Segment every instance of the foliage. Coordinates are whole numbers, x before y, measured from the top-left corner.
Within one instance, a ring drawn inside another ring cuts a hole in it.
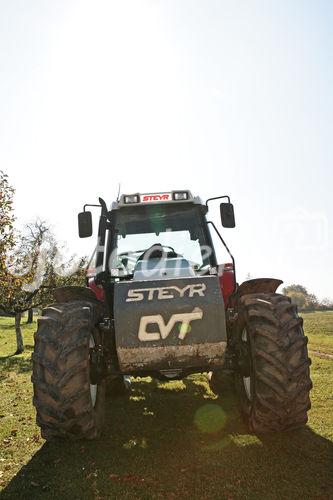
[[[333,309],[333,300],[329,298],[324,298],[321,302],[322,309],[325,310],[329,310]]]
[[[34,307],[38,306],[43,307],[53,301],[53,290],[59,286],[80,285],[85,285],[85,272],[86,262],[85,258],[76,258],[75,256],[65,257],[66,250],[56,239],[50,228],[46,226],[46,222],[36,221],[26,227],[26,238],[28,245],[23,241],[23,248],[31,248],[31,255],[34,255],[35,248],[37,251],[37,257],[36,261],[32,261],[30,265],[35,266],[35,272],[31,283],[24,288],[34,294]]]
[[[287,293],[286,293],[292,300],[292,302],[298,306],[300,308],[304,308],[306,304],[306,297],[303,293],[299,292],[291,291]]]
[[[52,292],[55,287],[67,285],[84,285],[85,258],[76,259],[72,256],[64,258],[60,247],[50,229],[44,222],[38,220],[26,226],[21,234],[16,237],[17,243],[7,255],[7,266],[5,270],[5,280],[2,286],[0,308],[9,313],[21,313],[31,308],[42,307],[53,301]]]
[[[3,171],[0,171],[0,308],[3,307],[3,303],[11,299],[11,297],[13,286],[20,286],[21,282],[20,278],[17,279],[8,271],[12,263],[9,257],[15,244],[14,230],[13,199],[14,191],[13,187],[9,184],[8,177]]]
[[[1,260],[0,264],[4,266],[3,256],[5,256],[7,249],[12,247],[14,243],[13,234],[13,228],[14,218],[12,204],[13,206],[13,199],[14,191],[13,187],[9,184],[8,177],[4,172],[0,170],[0,256]]]
[[[0,233],[1,237],[0,246],[0,309],[10,314],[18,314],[35,307],[44,306],[53,300],[52,291],[55,287],[67,285],[84,285],[84,274],[85,258],[75,259],[74,255],[65,259],[63,249],[57,241],[49,226],[43,221],[38,219],[26,225],[20,233],[14,230],[13,224],[14,220],[12,205],[14,190],[9,184],[7,175],[0,171],[0,184],[1,188],[0,197]]]
[[[282,293],[290,297],[295,304],[302,310],[312,311],[317,310],[325,310],[333,308],[333,301],[329,299],[324,299],[320,302],[317,297],[313,294],[308,292],[306,288],[302,285],[298,284],[293,284],[283,288]]]
[[[19,247],[21,251],[17,251],[18,241],[17,235],[14,230],[13,200],[14,190],[8,181],[8,177],[4,172],[0,171],[0,271],[0,308],[6,312],[14,314],[20,311],[24,286],[25,283],[31,281],[33,274],[33,265],[25,269],[24,273],[18,271],[19,267],[22,272],[27,252],[24,248],[24,241]]]
[[[17,347],[16,354],[23,352],[24,348],[20,324],[22,313],[30,309],[44,306],[53,301],[52,291],[56,287],[67,285],[84,285],[85,271],[85,258],[77,260],[72,256],[68,258],[64,257],[64,253],[48,225],[43,221],[38,219],[28,225],[20,232],[14,230],[13,199],[14,190],[9,184],[7,175],[0,171],[0,279],[0,311],[16,316],[15,329],[16,327]]]

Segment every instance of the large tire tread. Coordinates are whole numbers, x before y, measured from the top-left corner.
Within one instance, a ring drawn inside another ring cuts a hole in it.
[[[37,413],[37,423],[41,428],[42,436],[48,440],[55,438],[78,439],[93,439],[99,436],[103,422],[104,400],[104,388],[102,383],[98,388],[97,402],[94,409],[91,401],[89,375],[89,339],[97,321],[96,312],[93,304],[88,301],[74,301],[46,307],[43,311],[42,316],[38,321],[38,327],[35,337],[35,347],[33,355],[33,369],[32,380],[34,387],[34,395],[33,400]]]
[[[247,416],[251,431],[255,432],[288,431],[304,425],[307,421],[307,412],[310,408],[309,392],[312,387],[309,370],[311,361],[308,357],[307,346],[307,339],[304,335],[303,328],[303,320],[298,316],[296,306],[292,304],[289,298],[280,294],[266,293],[244,295],[240,301],[240,319],[246,327],[250,340],[254,386],[252,400]]]

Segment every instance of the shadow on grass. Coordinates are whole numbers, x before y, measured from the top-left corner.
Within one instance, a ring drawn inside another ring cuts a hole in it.
[[[15,333],[15,327],[14,323],[7,323],[5,324],[1,324],[1,330],[13,330]]]
[[[31,355],[28,356],[30,357],[19,355],[12,354],[4,357],[0,357],[0,381],[6,379],[9,375],[9,371],[14,371],[17,373],[25,373],[30,372],[32,368],[32,364]]]
[[[332,446],[330,442],[316,434],[307,427],[299,431],[282,434],[261,436],[250,435],[239,414],[234,396],[216,400],[203,381],[190,378],[169,390],[167,384],[142,381],[133,383],[129,396],[108,401],[105,432],[101,440],[90,442],[68,442],[62,441],[46,443],[19,472],[2,492],[2,499],[16,498],[182,498],[298,498],[301,494],[307,498],[329,498],[327,494],[333,486],[332,479]]]
[[[1,330],[13,330],[15,333],[15,317],[6,317],[5,323],[3,317],[0,316],[1,324]],[[36,326],[37,322],[35,320],[31,323],[27,323],[26,321],[22,320],[21,323],[21,328],[24,332],[25,329],[30,329]]]

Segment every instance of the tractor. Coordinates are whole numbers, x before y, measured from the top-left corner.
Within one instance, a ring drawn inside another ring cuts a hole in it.
[[[37,414],[37,422],[45,439],[94,439],[100,436],[103,428],[106,394],[125,391],[131,377],[152,377],[163,381],[178,380],[194,373],[207,373],[212,389],[218,394],[232,387],[238,396],[240,409],[251,432],[258,433],[287,431],[305,425],[310,404],[309,394],[311,386],[307,341],[297,309],[288,297],[276,292],[282,281],[274,278],[250,279],[240,284],[236,282],[235,261],[215,223],[207,218],[210,204],[219,199],[222,228],[235,228],[234,210],[229,196],[218,196],[203,202],[188,190],[167,192],[121,195],[108,209],[104,200],[99,197],[99,205],[86,205],[78,216],[79,236],[84,238],[93,235],[92,213],[87,207],[98,207],[100,211],[95,261],[88,271],[86,286],[60,287],[54,291],[54,303],[44,309],[38,321],[33,358],[33,400]],[[213,232],[229,256],[229,262],[218,264],[213,242]]]

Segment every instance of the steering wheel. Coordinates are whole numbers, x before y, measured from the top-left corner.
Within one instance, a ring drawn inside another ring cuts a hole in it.
[[[176,254],[176,252],[173,247],[167,245],[153,244],[155,245],[151,245],[153,246],[149,248],[151,248],[156,245],[157,245],[163,248],[167,248],[171,250],[172,252]]]
[[[178,257],[178,255],[174,249],[173,247],[166,245],[162,245],[158,243],[154,244],[143,252],[138,258],[137,261],[143,260],[146,254],[150,252],[149,258],[162,258],[163,256],[163,249],[166,248],[170,250],[171,251],[167,253],[167,257],[171,258]],[[153,248],[156,247],[155,249]],[[158,254],[157,256],[155,255]]]

